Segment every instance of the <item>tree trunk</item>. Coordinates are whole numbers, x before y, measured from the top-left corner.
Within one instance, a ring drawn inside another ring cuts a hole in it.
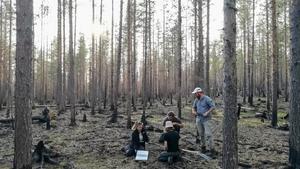
[[[267,76],[267,86],[266,84],[267,88],[267,111],[270,112],[270,102],[271,98],[270,81],[271,81],[270,68],[271,63],[270,63],[269,46],[269,0],[266,0],[266,39],[267,37],[266,42],[266,57],[267,62],[266,66],[267,68],[266,72]]]
[[[121,59],[122,41],[122,28],[123,8],[123,0],[121,0],[120,5],[120,14],[119,29],[118,44],[118,48],[116,60],[116,73],[114,77],[115,77],[114,82],[115,82],[114,87],[114,96],[113,94],[114,100],[114,107],[112,116],[111,121],[113,123],[117,122],[118,108],[117,102],[118,104],[119,90],[120,75],[121,63]]]
[[[7,108],[7,118],[11,116],[12,97],[12,67],[11,69],[12,63],[12,19],[13,11],[12,0],[10,0],[9,9],[10,14],[9,21],[9,44],[8,55],[9,59],[8,66],[8,85]],[[32,94],[31,96],[32,100],[33,100]]]
[[[288,3],[289,2],[285,1],[284,10],[284,48],[285,64],[285,90],[284,88],[285,94],[285,101],[288,102],[288,96],[289,98],[288,93],[288,60],[287,47],[288,49],[287,44],[287,37],[288,39],[287,32],[287,28],[288,30],[287,23],[287,11]]]
[[[251,57],[250,66],[251,64],[250,69],[251,69],[250,78],[249,95],[250,96],[249,99],[249,103],[252,107],[253,105],[254,89],[254,60],[255,44],[255,37],[254,39],[255,33],[255,29],[254,31],[255,25],[255,0],[253,0],[253,4],[252,19],[252,44]]]
[[[246,62],[247,58],[246,45],[247,38],[246,40],[246,26],[247,20],[246,22],[246,17],[244,17],[243,24],[243,49],[244,47],[243,51],[244,55],[243,60],[244,64],[243,62],[243,101],[244,105],[246,103],[247,91],[247,66]],[[244,10],[246,8],[246,4],[244,8],[243,6]]]
[[[73,7],[72,2],[74,0],[69,0],[69,64],[70,62],[69,69],[69,80],[68,84],[69,90],[68,88],[71,108],[70,107],[71,115],[71,121],[70,125],[72,126],[76,125],[75,118],[75,96],[74,79],[75,76],[74,71],[74,61],[73,44],[73,25],[72,20],[73,22],[73,15],[72,17],[73,11],[72,12]]]
[[[202,15],[202,5],[203,7],[202,1],[204,0],[198,0],[198,36],[198,54],[195,61],[196,65],[195,67],[196,69],[195,73],[196,83],[198,87],[204,88],[204,64],[203,47],[203,32]]]
[[[277,25],[276,21],[277,17],[276,12],[276,0],[271,0],[272,4],[271,8],[272,12],[272,45],[273,51],[272,49],[273,61],[273,72],[272,70],[273,75],[272,94],[272,126],[275,127],[277,126],[277,111],[278,85],[278,48],[277,29]]]
[[[131,18],[131,0],[128,0],[127,3],[127,39],[128,43],[127,50],[127,127],[128,129],[131,128],[131,97],[132,99],[131,85],[132,81],[131,80],[131,70],[132,50],[132,38],[131,25],[132,27]]]
[[[15,95],[15,112],[16,118],[15,122],[14,157],[14,169],[31,169],[32,167],[31,159],[32,135],[32,130],[31,126],[32,122],[31,115],[31,93],[32,75],[31,75],[33,40],[32,41],[33,34],[32,30],[33,22],[33,0],[16,0],[16,15],[17,13],[16,26],[17,31],[16,38],[16,72]]]
[[[66,32],[65,34],[66,28],[65,29],[66,25],[66,18],[65,20],[66,14],[66,0],[63,0],[63,59],[62,57],[63,63],[63,78],[62,82],[63,84],[62,88],[63,92],[62,102],[63,102],[62,110],[65,111],[65,107],[67,95],[66,86],[67,86],[66,81],[66,65],[67,67],[66,59],[67,61],[66,56]]]
[[[146,8],[145,9],[145,17],[144,34],[144,57],[143,74],[143,85],[142,89],[143,105],[143,112],[142,119],[145,124],[146,121],[145,117],[147,102],[147,87],[146,89],[147,81],[147,63],[148,55],[147,50],[148,50],[147,46],[148,38],[148,0],[145,0],[145,4]]]
[[[206,80],[205,81],[206,91],[205,91],[207,95],[210,95],[210,85],[209,81],[210,79],[209,75],[210,65],[210,52],[209,48],[210,44],[209,34],[210,30],[209,32],[210,26],[209,28],[210,20],[210,0],[207,0],[207,23],[206,27],[207,25],[206,38],[206,77],[205,75]]]
[[[299,14],[300,8],[300,1],[296,0],[292,0],[291,8],[290,13],[290,19],[291,27],[290,25],[291,39],[291,67],[290,71],[291,77],[290,85],[291,83],[290,94],[290,113],[289,120],[290,124],[289,155],[289,161],[292,168],[300,168],[300,146],[299,142],[300,138],[300,104],[299,100],[300,94],[300,47],[299,49],[300,43],[300,12]]]
[[[181,91],[182,67],[181,68],[182,64],[181,48],[182,46],[182,37],[181,26],[182,22],[181,11],[181,0],[178,0],[178,18],[177,39],[178,37],[177,42],[177,103],[178,113],[178,117],[181,118]]]
[[[194,64],[195,62],[194,69],[194,78],[195,76],[194,83],[194,87],[195,87],[199,86],[197,78],[196,77],[198,76],[196,76],[198,72],[197,71],[198,66],[197,65],[197,39],[198,39],[197,36],[198,35],[197,28],[198,25],[197,24],[197,0],[194,0],[194,58],[195,56]]]
[[[56,93],[57,103],[58,110],[59,112],[63,111],[63,104],[64,106],[63,99],[63,93],[62,82],[63,84],[62,77],[62,48],[61,25],[61,0],[58,0],[58,15],[57,13],[58,20],[58,24],[57,41],[57,63],[58,61],[57,70],[57,89]]]
[[[149,39],[147,43],[148,48],[149,52],[148,63],[147,67],[149,67],[148,72],[147,70],[148,75],[148,79],[147,79],[149,87],[148,85],[147,90],[147,102],[149,102],[149,106],[152,106],[152,86],[152,71],[153,67],[152,62],[152,54],[151,33],[151,5],[150,0],[147,1],[148,5],[148,22],[147,20],[148,26],[147,25],[148,29],[148,39]]]
[[[110,80],[111,80],[110,85],[110,108],[111,106],[110,110],[114,111],[115,107],[114,109],[114,91],[115,93],[114,88],[114,51],[113,53],[114,49],[114,0],[112,0],[112,17],[111,38],[111,73],[110,71],[111,75]]]
[[[90,90],[91,98],[91,114],[94,115],[95,115],[95,110],[96,94],[96,86],[95,69],[95,37],[94,33],[96,32],[92,32],[92,53],[91,60],[92,58],[91,67],[91,72],[92,76],[91,83],[91,92]],[[95,2],[96,1],[92,0],[92,24],[95,25]],[[94,29],[93,31],[95,31]]]
[[[136,0],[134,0],[134,8],[133,25],[134,23],[133,27],[134,31],[133,29],[133,47],[132,64],[132,72],[131,70],[132,76],[132,87],[131,85],[132,89],[131,91],[132,93],[132,101],[133,111],[137,111],[136,106],[136,44],[137,46],[136,41],[136,31],[137,27],[136,22]]]
[[[238,168],[238,149],[237,142],[238,144],[237,129],[237,85],[236,62],[236,0],[224,0],[224,61],[225,59],[224,68],[224,76],[225,74],[224,81],[225,85],[224,86],[224,102],[225,106],[224,110],[223,131],[223,157],[222,168],[227,169],[233,169]]]

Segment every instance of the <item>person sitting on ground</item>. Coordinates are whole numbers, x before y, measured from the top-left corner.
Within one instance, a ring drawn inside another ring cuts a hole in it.
[[[145,150],[145,143],[148,142],[149,142],[149,138],[144,128],[144,126],[142,122],[135,122],[135,123],[132,128],[132,130],[134,130],[132,134],[131,140],[131,144],[122,149],[124,152],[125,150],[125,155],[129,157],[130,156],[135,156],[138,149],[139,150]]]
[[[174,130],[174,127],[171,121],[166,121],[165,130],[163,135],[164,143],[164,151],[160,154],[158,160],[162,162],[166,162],[171,163],[174,161],[175,161],[179,160],[180,156],[179,147],[179,141],[180,137],[177,131]]]
[[[43,109],[43,110],[41,114],[43,115],[39,116],[34,116],[32,117],[32,121],[38,121],[38,123],[46,123],[46,129],[49,130],[50,128],[50,119],[49,110],[47,106]]]
[[[175,131],[177,131],[179,135],[180,133],[180,128],[183,128],[183,124],[180,119],[176,117],[174,112],[173,111],[169,111],[167,114],[167,118],[166,116],[163,121],[163,126],[165,127],[167,121],[171,121],[174,127]]]

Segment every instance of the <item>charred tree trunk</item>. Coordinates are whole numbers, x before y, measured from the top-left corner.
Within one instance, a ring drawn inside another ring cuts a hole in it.
[[[276,0],[271,0],[272,4],[271,8],[272,12],[272,48],[273,48],[272,52],[273,58],[273,72],[272,70],[273,75],[272,94],[272,126],[275,127],[277,126],[277,107],[278,89],[278,48],[277,29],[277,23],[276,18],[277,20],[276,7]]]
[[[74,61],[73,42],[73,8],[72,1],[74,0],[69,0],[69,64],[70,62],[69,69],[68,88],[69,93],[68,97],[69,96],[71,108],[70,107],[71,115],[71,121],[70,125],[72,126],[76,125],[75,118],[75,99],[74,76],[75,78],[74,69]]]
[[[292,0],[291,8],[290,13],[290,21],[291,25],[290,29],[291,35],[291,67],[290,71],[291,77],[290,85],[291,83],[290,94],[290,113],[289,120],[290,124],[289,153],[289,161],[292,168],[300,168],[300,146],[299,142],[300,138],[300,104],[299,100],[300,94],[300,47],[299,49],[300,43],[300,12],[299,14],[300,8],[300,1],[296,0]]]
[[[178,0],[178,21],[177,40],[177,103],[178,113],[178,117],[181,118],[181,90],[182,68],[182,58],[181,54],[182,40],[181,23],[182,25],[181,8],[181,0]]]
[[[62,76],[62,44],[61,27],[61,0],[58,0],[58,12],[57,16],[58,20],[57,40],[57,88],[56,95],[58,111],[60,112],[63,111],[64,104],[63,99],[63,92],[62,83],[63,85]]]
[[[266,61],[267,59],[266,63],[267,61],[266,68],[267,66],[266,70],[267,69],[266,71],[267,77],[266,81],[267,80],[266,84],[267,88],[267,110],[269,113],[271,109],[270,108],[271,93],[270,86],[271,77],[270,72],[270,67],[271,63],[270,63],[269,46],[269,0],[266,0],[266,49],[267,47],[266,52]]]
[[[209,75],[210,65],[210,52],[209,48],[210,44],[209,46],[210,41],[209,36],[210,30],[209,32],[210,26],[209,28],[210,20],[210,0],[207,0],[207,23],[206,27],[207,25],[206,38],[206,74],[205,79],[206,77],[205,81],[206,91],[205,91],[207,95],[210,95],[210,81],[209,83],[210,79]]]
[[[127,3],[127,39],[128,43],[127,50],[127,127],[128,129],[131,128],[131,100],[132,96],[131,87],[132,82],[131,79],[131,72],[132,48],[132,32],[131,26],[132,28],[131,15],[131,4],[132,6],[131,0],[128,0]]]
[[[236,0],[224,0],[224,61],[225,59],[224,68],[224,73],[225,77],[224,82],[225,83],[224,88],[224,102],[225,106],[224,110],[223,131],[223,158],[222,167],[225,169],[233,169],[238,168],[238,149],[237,142],[238,144],[237,129],[237,84],[236,61]]]
[[[16,26],[17,31],[16,38],[16,72],[15,95],[15,108],[16,121],[15,125],[14,152],[14,169],[31,169],[32,167],[31,159],[32,135],[32,130],[31,125],[32,121],[31,116],[31,99],[32,69],[32,65],[33,33],[32,29],[33,23],[33,0],[16,0],[16,15],[17,13]]]
[[[117,122],[118,108],[118,103],[119,91],[120,75],[121,63],[121,59],[122,41],[122,28],[123,8],[123,0],[121,0],[120,5],[120,14],[119,29],[118,44],[118,48],[116,60],[116,73],[114,77],[115,78],[114,81],[115,82],[114,87],[114,96],[113,94],[114,100],[114,107],[112,116],[111,121],[113,123]]]

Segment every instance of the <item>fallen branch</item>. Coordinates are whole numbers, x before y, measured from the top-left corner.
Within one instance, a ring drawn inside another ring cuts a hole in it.
[[[197,155],[198,155],[206,160],[212,160],[212,158],[204,154],[199,152],[200,151],[193,151],[184,149],[180,149],[185,152],[190,153]]]

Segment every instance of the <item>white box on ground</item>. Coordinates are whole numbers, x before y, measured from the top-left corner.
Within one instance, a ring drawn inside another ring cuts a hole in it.
[[[136,156],[135,160],[142,161],[147,161],[148,159],[149,151],[138,150],[136,154]]]

